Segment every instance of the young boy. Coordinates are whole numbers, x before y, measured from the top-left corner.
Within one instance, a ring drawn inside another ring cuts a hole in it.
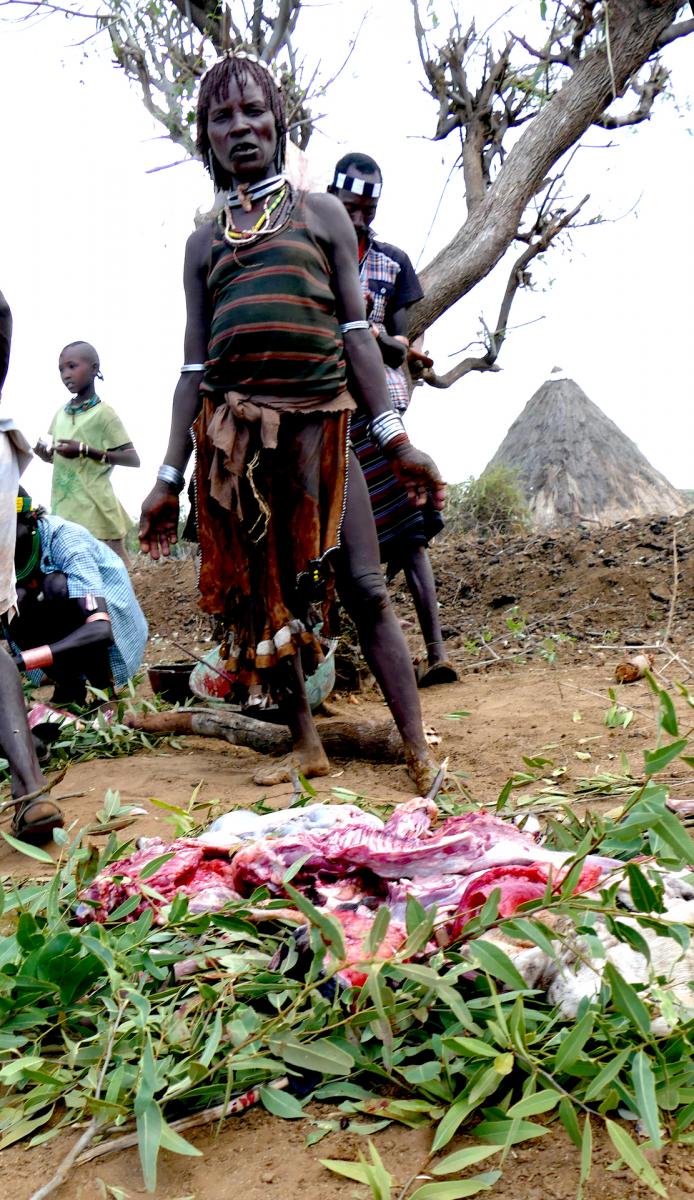
[[[330,190],[343,203],[357,235],[360,277],[371,328],[384,362],[389,393],[395,409],[404,414],[409,404],[410,392],[403,366],[408,355],[407,309],[424,295],[410,260],[404,251],[388,243],[377,241],[372,227],[382,189],[381,167],[369,156],[352,151],[337,161]],[[368,436],[368,414],[360,411],[352,423],[351,440],[366,479],[374,515],[382,558],[388,565],[387,576],[392,580],[402,567],[425,642],[426,656],[419,664],[417,675],[419,688],[456,681],[458,675],[448,658],[442,638],[435,583],[427,546],[444,525],[440,515],[431,505],[413,510],[406,493],[383,454]]]
[[[140,460],[120,419],[112,407],[102,402],[95,392],[95,379],[102,379],[98,354],[92,345],[81,340],[67,345],[60,354],[59,369],[62,380],[72,397],[54,417],[49,430],[55,442],[49,450],[39,441],[34,452],[45,461],[53,463],[51,507],[54,514],[82,525],[99,540],[103,541],[128,564],[123,538],[131,527],[131,521],[115,495],[110,478],[114,466],[139,467]]]
[[[380,355],[366,323],[357,267],[355,235],[342,205],[330,195],[295,194],[282,173],[287,128],[279,89],[266,66],[249,55],[228,52],[202,79],[197,112],[197,145],[217,187],[228,192],[220,217],[195,231],[188,241],[184,270],[187,311],[184,364],[175,394],[169,446],[155,486],[144,503],[140,529],[141,547],[156,558],[174,543],[192,425],[196,448],[197,511],[201,556],[201,606],[225,622],[227,667],[245,696],[260,703],[269,692],[281,700],[295,745],[290,760],[257,773],[256,782],[265,785],[290,780],[293,768],[310,777],[327,774],[329,766],[306,700],[303,671],[319,662],[322,650],[315,631],[319,608],[325,634],[334,622],[334,584],[357,626],[364,653],[381,687],[401,733],[409,772],[422,793],[430,786],[436,768],[424,736],[415,679],[404,638],[389,604],[379,564],[378,543],[363,475],[347,444],[350,415],[356,405],[346,387],[346,356],[354,389],[371,416],[371,431],[417,504],[432,493],[440,506],[444,489],[432,460],[413,448],[389,400]]]

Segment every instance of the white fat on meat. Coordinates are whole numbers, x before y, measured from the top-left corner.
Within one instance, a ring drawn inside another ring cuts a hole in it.
[[[485,940],[493,941],[508,954],[528,986],[545,991],[548,1002],[558,1008],[563,1018],[571,1020],[576,1017],[581,1001],[596,1001],[602,986],[605,967],[609,962],[628,983],[639,987],[641,997],[654,1013],[651,1027],[655,1036],[665,1036],[676,1024],[694,1018],[694,943],[684,949],[677,939],[662,935],[640,924],[637,917],[621,914],[618,921],[640,933],[647,941],[650,958],[617,937],[608,929],[606,921],[598,914],[592,927],[590,939],[579,935],[570,919],[546,912],[533,914],[555,929],[562,940],[557,942],[557,957],[553,959],[538,947],[525,945],[507,938],[498,929],[485,934]],[[651,915],[667,923],[694,926],[694,889],[689,872],[657,872],[663,887],[664,912]],[[617,898],[625,907],[634,908],[626,879],[617,891]]]

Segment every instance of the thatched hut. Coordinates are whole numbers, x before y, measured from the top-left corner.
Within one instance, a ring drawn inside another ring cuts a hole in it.
[[[512,426],[487,468],[504,465],[515,470],[525,493],[535,528],[552,528],[571,526],[583,521],[608,525],[632,518],[652,515],[679,515],[687,509],[683,497],[647,460],[638,448],[586,395],[574,381],[555,368],[550,378],[536,391]]]

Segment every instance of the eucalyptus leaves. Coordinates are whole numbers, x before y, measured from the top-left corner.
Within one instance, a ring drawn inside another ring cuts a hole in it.
[[[617,939],[648,953],[654,931],[686,949],[688,927],[659,918],[658,883],[647,862],[628,866],[636,926],[626,924],[613,886],[603,891],[599,903],[572,894],[571,870],[558,896],[531,904],[500,922],[494,892],[466,932],[469,940],[420,960],[433,930],[433,915],[409,898],[406,945],[385,961],[373,957],[388,928],[388,913],[382,909],[365,948],[366,982],[361,989],[334,986],[345,951],[341,925],[286,882],[286,898],[271,901],[263,890],[217,914],[192,916],[180,895],[170,906],[167,925],[153,927],[151,912],[77,930],[72,919],[76,895],[101,867],[124,854],[113,835],[101,853],[63,832],[60,868],[50,882],[8,889],[0,953],[0,1149],[25,1138],[34,1146],[86,1122],[91,1142],[131,1131],[137,1137],[146,1186],[154,1189],[160,1148],[188,1155],[199,1153],[174,1126],[181,1115],[231,1104],[231,1098],[254,1089],[269,1113],[285,1119],[302,1118],[308,1098],[327,1103],[325,1118],[312,1116],[307,1141],[317,1143],[341,1120],[368,1137],[393,1120],[409,1126],[432,1124],[431,1156],[420,1179],[396,1191],[375,1144],[354,1164],[325,1160],[325,1168],[365,1185],[378,1200],[455,1200],[489,1190],[506,1166],[512,1146],[545,1135],[548,1123],[558,1118],[574,1142],[580,1159],[580,1197],[591,1169],[593,1130],[602,1122],[619,1158],[659,1196],[666,1193],[644,1151],[672,1140],[694,1141],[694,1024],[678,1024],[661,1037],[653,1032],[650,996],[608,964],[596,1002],[583,1002],[574,1021],[563,1020],[524,979],[490,932],[494,929],[557,954],[557,917],[589,941],[600,919]],[[665,870],[692,868],[694,843],[666,804],[666,791],[654,777],[688,749],[670,697],[651,680],[660,710],[658,746],[646,754],[643,778],[617,817],[577,816],[560,804],[547,821],[549,845],[574,852],[577,871],[586,855],[597,851],[627,860],[640,853]],[[287,902],[308,922],[303,945]],[[276,918],[257,926],[257,909],[276,906]],[[475,1142],[461,1149],[450,1144],[463,1129]],[[513,791],[505,787],[499,810],[513,809]]]

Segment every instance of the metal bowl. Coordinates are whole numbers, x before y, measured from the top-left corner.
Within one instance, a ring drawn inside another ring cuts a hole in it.
[[[148,676],[152,691],[168,703],[182,703],[192,698],[193,694],[190,688],[191,662],[175,662],[173,663],[162,663],[148,669]]]

